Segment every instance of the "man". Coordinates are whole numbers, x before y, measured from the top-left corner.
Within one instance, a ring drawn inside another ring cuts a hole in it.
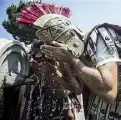
[[[103,24],[98,26],[97,26],[83,38],[87,41],[85,41],[85,50],[89,53],[85,53],[90,56],[91,60],[96,68],[89,67],[82,62],[82,60],[77,58],[69,53],[65,48],[64,50],[64,45],[54,42],[53,44],[59,47],[55,48],[50,46],[45,45],[41,48],[44,54],[46,54],[48,58],[53,59],[53,58],[59,61],[64,61],[69,63],[73,68],[73,69],[80,80],[81,81],[91,90],[90,95],[88,100],[88,104],[87,106],[85,115],[87,120],[120,120],[121,118],[121,93],[120,68],[120,64],[116,62],[120,62],[119,53],[121,43],[120,42],[121,31],[121,27],[115,25],[107,24]],[[119,69],[119,75],[118,72],[118,67]],[[75,36],[77,36],[76,33]]]
[[[60,62],[65,62],[69,63],[73,70],[74,74],[78,79],[79,80],[69,81],[63,81],[62,79],[59,81],[68,84],[64,86],[67,88],[69,87],[72,91],[78,91],[78,95],[80,90],[79,86],[82,81],[91,91],[88,102],[88,108],[86,111],[86,119],[98,120],[105,119],[103,120],[116,119],[120,119],[120,116],[121,112],[119,109],[121,108],[121,104],[119,98],[119,96],[117,100],[118,79],[117,77],[118,73],[117,68],[118,68],[117,64],[120,60],[118,54],[116,46],[115,46],[113,37],[107,38],[105,35],[105,39],[102,39],[101,35],[98,29],[100,28],[94,28],[94,32],[88,34],[84,41],[85,45],[84,45],[81,41],[82,37],[82,32],[77,29],[67,18],[53,14],[47,15],[43,14],[39,15],[38,19],[34,20],[31,22],[27,19],[26,21],[24,13],[22,14],[20,18],[17,20],[21,23],[28,24],[33,24],[34,26],[38,26],[38,30],[36,34],[41,41],[43,38],[51,41],[49,42],[54,46],[44,45],[41,47],[41,51],[45,54],[47,58],[56,60]],[[87,66],[82,60],[82,59],[77,58],[81,55],[82,51],[83,52],[85,57],[88,53],[89,57],[94,64],[95,68]],[[107,33],[107,31],[103,29],[103,33]],[[85,46],[85,50],[84,53],[83,51],[83,47]],[[106,42],[104,42],[110,40],[109,44]],[[112,29],[110,30],[113,31],[112,27],[107,26]],[[52,41],[56,41],[57,42],[52,42]]]
[[[83,84],[77,84],[78,89],[71,91],[65,90],[61,84],[61,88],[59,84],[66,83],[65,81],[74,81],[74,79],[77,79],[73,73],[70,71],[72,71],[70,67],[67,63],[59,63],[59,62],[55,60],[51,60],[47,58],[46,57],[43,53],[41,53],[40,47],[44,44],[51,44],[52,40],[57,38],[58,37],[59,37],[58,31],[62,31],[64,29],[65,25],[62,25],[61,28],[59,26],[57,32],[54,28],[56,24],[56,21],[52,23],[53,28],[54,29],[50,30],[47,28],[50,23],[46,24],[46,27],[44,32],[41,26],[41,25],[50,19],[57,18],[57,22],[61,23],[62,19],[59,18],[63,18],[65,19],[63,19],[67,26],[69,24],[70,24],[67,18],[65,18],[71,16],[70,15],[70,11],[68,8],[62,7],[58,7],[54,5],[50,4],[45,4],[33,3],[33,4],[29,6],[24,10],[22,12],[17,20],[21,23],[32,25],[30,24],[37,24],[33,26],[37,29],[37,30],[36,34],[40,40],[40,41],[36,42],[33,45],[32,53],[30,63],[33,73],[38,79],[36,84],[32,86],[27,86],[26,90],[29,94],[28,95],[25,91],[26,94],[24,95],[25,97],[22,103],[21,112],[21,120],[32,119],[39,119],[46,120],[44,119],[50,120],[61,119],[57,117],[59,116],[60,118],[60,112],[62,112],[66,120],[77,120],[76,115],[74,109],[78,110],[80,109],[80,105],[78,104],[78,100],[76,99],[75,90],[78,94],[82,91],[83,87]],[[58,84],[54,82],[57,81],[61,83]],[[42,20],[38,20],[40,19],[42,15]],[[47,18],[43,18],[44,15]],[[64,80],[59,80],[61,79],[66,79]],[[47,37],[45,36],[43,35],[47,35]],[[59,15],[56,14],[61,14]],[[39,34],[44,34],[42,35]],[[77,109],[75,108],[78,107]]]

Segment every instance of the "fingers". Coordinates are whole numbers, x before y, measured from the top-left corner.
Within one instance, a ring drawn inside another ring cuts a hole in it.
[[[51,51],[53,50],[44,49],[43,48],[42,53],[46,55],[44,56],[49,59],[60,61],[62,61],[66,58],[63,57],[65,56],[61,51],[57,50]]]
[[[56,47],[60,47],[66,49],[67,51],[67,45],[61,43],[55,42],[57,41],[52,41],[51,44]]]
[[[45,54],[46,58],[49,58],[53,59],[57,56],[59,56],[57,55],[61,53],[60,52],[58,48],[56,47],[51,46],[47,45],[42,45],[41,48],[40,48],[42,53]],[[53,57],[54,58],[52,58],[52,57]]]
[[[56,47],[51,46],[47,45],[41,45],[40,49],[43,51],[44,49],[48,50],[55,51]]]
[[[56,42],[57,41],[52,41],[51,44],[56,47],[63,47],[64,45],[64,44]]]
[[[58,82],[56,83],[60,83],[59,84],[64,86],[64,88],[68,89],[66,90],[74,91],[72,87],[71,89],[71,85],[70,87],[69,85],[65,80],[61,79],[54,79]]]
[[[76,93],[77,94],[81,94],[82,93],[83,85],[84,84],[80,84],[80,83],[74,75],[70,68],[71,67],[67,64],[64,64],[65,68],[65,71],[68,76],[68,82],[74,90]]]
[[[42,52],[45,56],[47,58],[55,61],[54,53],[51,51],[47,50],[43,50]]]
[[[48,56],[52,56],[52,52],[48,50],[44,49],[43,49],[42,53],[43,53]]]
[[[58,83],[64,87],[65,88],[71,91],[73,91],[73,90],[69,85],[67,82],[68,81],[64,81],[66,80],[64,79],[62,74],[58,67],[55,67],[56,72],[56,76],[55,79],[57,82]]]

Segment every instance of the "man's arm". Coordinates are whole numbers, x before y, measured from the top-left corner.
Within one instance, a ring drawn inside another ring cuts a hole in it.
[[[89,88],[92,92],[93,92],[98,96],[105,100],[106,102],[111,103],[114,101],[117,95],[117,64],[114,62],[108,63],[99,67],[98,68],[98,69],[88,67],[78,59],[74,58],[71,62],[71,64],[73,68],[77,74],[78,78],[84,82]]]
[[[106,45],[106,43],[99,34],[96,38],[95,36],[95,32],[91,34],[91,38],[93,39],[89,39],[87,43],[87,51],[90,57],[92,62],[95,64],[96,68],[91,68],[87,66],[77,58],[72,55],[65,49],[64,48],[62,44],[56,43],[52,44],[58,47],[43,46],[42,49],[42,50],[47,57],[51,59],[55,58],[58,61],[62,61],[69,62],[72,66],[74,70],[77,75],[79,80],[84,82],[89,88],[92,92],[93,92],[98,96],[102,98],[109,103],[112,103],[115,99],[117,95],[117,64],[115,64],[119,61],[121,62],[118,55],[117,49],[114,43],[114,40],[110,38],[110,43],[111,45]],[[106,33],[105,28],[103,32]],[[110,50],[109,51],[109,46],[110,46]],[[112,51],[111,53],[110,51],[111,49]],[[70,82],[69,84],[71,84]]]
[[[72,55],[62,47],[57,48],[55,47],[45,45],[41,48],[43,52],[48,58],[53,59],[53,58],[58,60],[59,61],[66,61],[71,64],[73,68],[76,74],[77,74],[78,80],[82,81],[88,86],[90,90],[96,94],[98,96],[105,100],[106,102],[111,103],[115,100],[117,93],[117,65],[115,61],[116,56],[113,60],[115,60],[111,62],[111,61],[102,65],[98,66],[98,68],[91,68],[87,66],[77,58],[76,57]],[[57,43],[56,43],[59,47],[59,44],[61,47],[61,44]],[[72,84],[71,81],[67,81],[70,82],[67,84]],[[102,52],[106,54],[107,57],[106,51]],[[76,87],[76,83],[75,85],[75,89],[78,89]],[[77,91],[79,90],[75,90]],[[110,55],[109,56],[110,58]]]

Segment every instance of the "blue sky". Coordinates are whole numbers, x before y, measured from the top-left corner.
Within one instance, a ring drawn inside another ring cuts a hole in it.
[[[72,11],[72,18],[71,18],[73,23],[77,25],[81,30],[86,31],[90,30],[92,28],[96,25],[105,22],[107,22],[115,24],[121,25],[121,0],[42,0],[43,2],[47,2],[56,3],[57,5],[61,5],[69,7]],[[19,0],[0,0],[0,39],[1,37],[3,38],[12,39],[11,35],[10,34],[6,32],[2,26],[2,21],[5,19],[7,19],[6,10],[7,7],[13,3],[16,4],[18,4]],[[28,0],[23,0],[26,1]]]

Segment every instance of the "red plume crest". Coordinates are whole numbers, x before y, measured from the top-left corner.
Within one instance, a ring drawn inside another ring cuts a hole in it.
[[[65,7],[59,7],[53,4],[49,4],[43,3],[39,4],[41,3],[34,3],[32,4],[26,8],[26,9],[22,11],[20,15],[17,19],[17,20],[19,23],[28,24],[32,24],[39,18],[43,15],[48,14],[59,14],[69,18],[71,14],[70,9]]]

